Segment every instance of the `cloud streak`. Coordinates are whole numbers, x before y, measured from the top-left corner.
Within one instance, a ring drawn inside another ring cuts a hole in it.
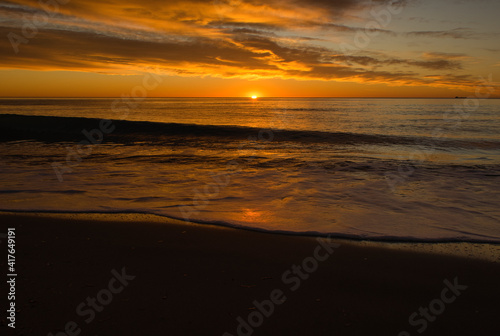
[[[406,33],[408,36],[419,37],[444,38],[461,39],[473,39],[479,37],[474,32],[466,28],[457,28],[452,30],[440,31],[415,31]]]
[[[340,37],[352,35],[363,30],[344,23],[343,18],[370,5],[383,6],[392,1],[337,0],[249,1],[232,0],[212,2],[197,0],[184,1],[174,0],[166,2],[130,0],[105,2],[72,0],[52,13],[49,22],[37,28],[37,36],[21,46],[22,52],[14,54],[7,38],[0,40],[0,53],[1,67],[10,69],[67,70],[127,74],[152,66],[166,73],[184,76],[210,76],[228,78],[291,78],[301,80],[330,80],[386,83],[390,85],[442,85],[463,86],[474,85],[475,81],[468,76],[459,83],[448,80],[444,72],[463,69],[462,56],[430,52],[419,58],[406,59],[379,53],[375,56],[362,52],[347,58],[339,52],[334,44],[325,45],[325,40],[317,31],[332,30]],[[13,33],[21,34],[26,16],[45,13],[38,3],[25,0],[0,4],[0,37]],[[448,32],[412,32],[407,35],[453,38],[471,33],[459,28]],[[392,31],[379,29],[385,36],[396,36]]]

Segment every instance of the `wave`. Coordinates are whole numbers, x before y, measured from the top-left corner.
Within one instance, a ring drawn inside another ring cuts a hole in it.
[[[465,243],[488,244],[500,244],[497,238],[480,235],[474,235],[479,238],[467,237],[450,237],[436,238],[407,236],[371,235],[363,235],[347,234],[339,232],[300,231],[274,230],[247,226],[224,221],[212,220],[193,220],[187,221],[181,217],[160,214],[153,211],[123,210],[111,211],[110,210],[102,211],[89,210],[69,211],[47,210],[32,209],[30,210],[20,210],[0,209],[0,213],[41,214],[86,214],[119,215],[151,215],[180,221],[189,224],[212,225],[257,232],[287,235],[292,236],[324,237],[357,241],[389,242],[396,243]]]
[[[419,137],[373,134],[277,129],[270,129],[253,127],[208,125],[154,122],[144,121],[111,120],[77,117],[33,116],[10,114],[0,114],[0,141],[38,140],[48,142],[79,141],[88,140],[103,143],[109,142],[126,144],[143,143],[161,144],[163,142],[181,138],[208,138],[212,141],[218,141],[260,139],[267,141],[281,142],[318,143],[353,145],[368,144],[381,145],[408,145],[412,146],[496,149],[500,147],[500,141],[440,139],[428,137]]]

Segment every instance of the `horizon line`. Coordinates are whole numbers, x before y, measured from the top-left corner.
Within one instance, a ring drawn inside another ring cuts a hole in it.
[[[479,98],[475,96],[458,96],[452,97],[448,96],[440,97],[374,97],[367,96],[351,97],[318,96],[258,96],[257,99],[280,98],[306,98],[310,99],[314,98],[323,99],[321,98],[342,99],[466,99],[470,98],[479,99],[500,99],[500,96],[498,97]],[[46,96],[0,96],[0,99],[121,99],[121,96]],[[199,99],[204,98],[231,98],[252,99],[251,96],[180,96],[164,96],[160,97],[138,97],[138,99],[154,99],[177,98],[195,98]]]

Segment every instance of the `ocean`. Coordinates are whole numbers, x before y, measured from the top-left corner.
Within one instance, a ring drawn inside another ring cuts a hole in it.
[[[235,98],[61,99],[5,99],[0,99],[0,211],[41,212],[146,213],[204,224],[212,224],[274,232],[391,241],[443,241],[500,242],[500,99],[400,99],[278,98]]]

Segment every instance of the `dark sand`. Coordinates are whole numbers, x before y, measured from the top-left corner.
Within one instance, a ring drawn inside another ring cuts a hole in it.
[[[2,280],[2,310],[0,335],[60,335],[68,321],[74,321],[81,330],[80,335],[222,335],[226,332],[237,336],[238,315],[247,320],[249,314],[256,311],[252,302],[269,299],[272,290],[281,289],[286,297],[285,302],[274,307],[274,313],[253,331],[253,335],[400,335],[419,335],[416,328],[408,323],[409,316],[421,307],[428,307],[430,302],[441,297],[445,278],[451,282],[458,276],[458,284],[469,286],[451,303],[445,304],[444,311],[429,323],[422,335],[500,335],[500,264],[488,261],[368,246],[355,242],[335,241],[342,245],[325,261],[319,262],[317,269],[293,292],[281,279],[283,273],[312,255],[319,243],[314,238],[285,236],[206,226],[190,225],[164,219],[153,221],[149,216],[133,216],[126,221],[110,221],[121,216],[104,216],[105,220],[96,220],[94,216],[58,216],[18,214],[0,214],[0,233],[5,233],[8,227],[16,227],[17,282],[16,287],[17,318],[15,331],[6,326],[6,281]],[[78,316],[76,309],[82,302],[108,287],[114,269],[120,272],[124,266],[127,274],[137,276],[119,293],[113,294],[110,303],[102,308],[88,324],[83,320],[91,315]],[[0,237],[2,279],[6,279],[6,239]],[[440,302],[434,301],[435,308],[440,309]]]

